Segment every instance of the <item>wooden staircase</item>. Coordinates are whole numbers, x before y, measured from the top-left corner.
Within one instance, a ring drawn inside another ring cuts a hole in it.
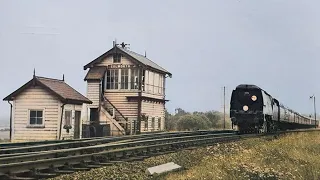
[[[122,135],[125,135],[129,133],[128,130],[128,121],[118,109],[103,95],[102,94],[102,99],[100,111],[103,113],[118,130]]]

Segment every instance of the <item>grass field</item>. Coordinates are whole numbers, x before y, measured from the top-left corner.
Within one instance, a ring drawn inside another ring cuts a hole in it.
[[[308,133],[302,133],[286,136],[276,140],[270,141],[266,139],[252,139],[239,142],[222,145],[199,150],[197,151],[204,156],[203,157],[196,166],[194,166],[188,170],[177,173],[173,173],[163,178],[168,180],[185,179],[264,179],[306,179],[311,180],[320,178],[320,132],[310,132]]]
[[[91,170],[87,172],[80,172],[69,175],[63,175],[54,179],[166,179],[170,180],[191,179],[240,179],[306,179],[311,180],[320,178],[320,132],[309,132],[283,136],[278,139],[262,138],[250,139],[238,142],[205,147],[192,150],[185,150],[174,153],[159,156],[146,159],[140,162],[126,163],[121,163],[106,167]],[[145,173],[146,168],[168,162],[174,162],[184,167],[184,170],[167,174],[152,178],[147,176]]]

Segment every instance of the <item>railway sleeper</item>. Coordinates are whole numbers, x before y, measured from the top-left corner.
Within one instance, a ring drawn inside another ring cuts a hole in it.
[[[82,164],[78,162],[76,163],[71,163],[73,164],[66,163],[66,165],[62,168],[65,170],[70,170],[75,172],[78,171],[85,171],[89,170],[89,168],[83,167],[82,168],[80,164]]]
[[[98,168],[102,166],[103,165],[100,165],[93,161],[82,161],[79,166],[81,167],[90,168]]]
[[[1,180],[36,180],[37,178],[32,177],[28,177],[14,176],[9,176]]]
[[[48,170],[50,172],[55,173],[59,175],[64,174],[70,174],[74,172],[75,171],[68,170],[58,169],[60,168],[56,167],[51,166]]]
[[[138,156],[136,157],[129,157],[131,158],[124,160],[127,162],[141,161],[142,161],[146,158]]]

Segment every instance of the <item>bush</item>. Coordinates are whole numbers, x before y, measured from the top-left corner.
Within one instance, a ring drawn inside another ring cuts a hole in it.
[[[224,121],[223,114],[222,112],[216,111],[198,112],[196,111],[192,113],[187,112],[180,108],[176,108],[176,114],[172,115],[166,111],[165,116],[165,129],[168,131],[185,130],[206,129],[223,129],[224,125]],[[225,126],[226,130],[231,128],[231,121],[228,115],[226,115],[226,119]]]
[[[184,115],[180,117],[177,123],[177,129],[181,131],[186,130],[194,130],[205,129],[209,129],[210,125],[210,122],[205,116],[201,115],[192,115],[188,114],[190,115]]]

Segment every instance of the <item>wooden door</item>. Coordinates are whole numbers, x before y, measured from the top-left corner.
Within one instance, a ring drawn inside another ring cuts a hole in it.
[[[81,115],[81,111],[75,111],[75,118],[74,133],[74,139],[79,139],[80,137],[80,129]]]

